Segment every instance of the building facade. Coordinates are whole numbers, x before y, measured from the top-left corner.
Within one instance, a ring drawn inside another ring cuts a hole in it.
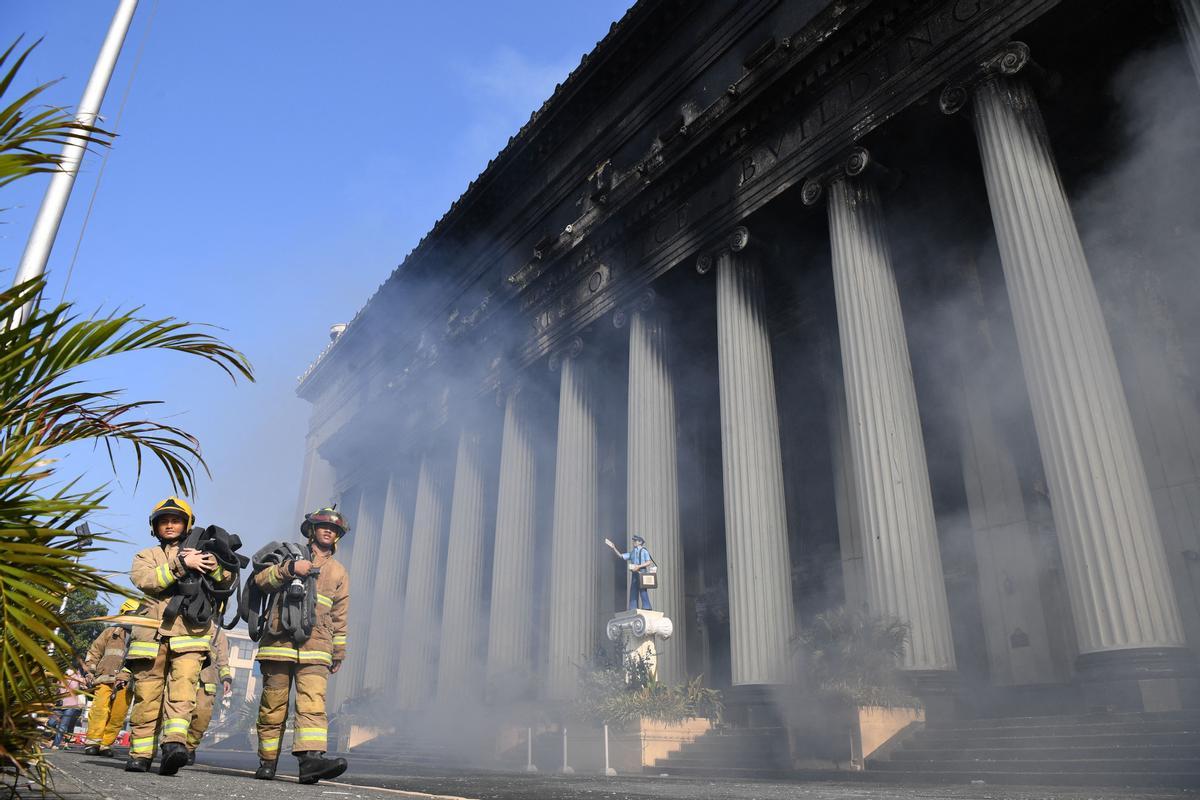
[[[1200,103],[1186,53],[1197,54],[1200,5],[1036,0],[750,0],[746,2],[636,2],[300,378],[299,394],[313,405],[300,498],[302,511],[336,499],[355,527],[341,548],[353,581],[348,662],[335,681],[334,703],[377,691],[402,709],[518,696],[569,699],[611,613],[624,607],[624,572],[601,542],[641,532],[661,571],[653,602],[676,622],[660,657],[660,676],[673,683],[698,674],[746,703],[794,680],[793,638],[813,615],[840,605],[906,621],[910,633],[904,666],[927,701],[953,696],[976,712],[1088,707],[1165,709],[1194,704],[1200,628],[1200,413],[1189,300],[1198,288],[1183,264],[1200,243],[1200,226],[1181,200],[1162,210],[1123,189],[1145,184],[1136,157],[1196,184],[1187,137],[1165,143],[1131,136],[1124,99],[1153,97],[1154,81],[1187,80],[1158,111],[1183,115]],[[1186,156],[1165,167],[1156,148]]]

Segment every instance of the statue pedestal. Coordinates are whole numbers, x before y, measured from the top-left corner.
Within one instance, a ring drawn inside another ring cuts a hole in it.
[[[646,662],[652,677],[657,678],[657,652],[655,643],[670,638],[673,633],[673,622],[661,612],[637,609],[636,610],[619,612],[607,623],[606,632],[609,639],[622,644],[623,662],[627,668],[636,658]]]

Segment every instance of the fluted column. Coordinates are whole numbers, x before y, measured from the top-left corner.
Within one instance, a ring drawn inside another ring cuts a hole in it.
[[[873,613],[901,618],[910,625],[910,639],[904,662],[906,669],[917,671],[950,671],[956,668],[929,478],[900,302],[877,193],[869,180],[847,177],[830,184],[828,203],[834,282],[852,458],[863,549],[868,605]]]
[[[739,228],[728,248],[717,259],[718,351],[724,503],[728,575],[732,684],[737,685],[780,684],[788,681],[789,643],[795,629],[778,414],[770,342],[765,317],[765,301],[761,266],[747,248],[748,234]]]
[[[552,537],[548,691],[550,699],[561,700],[574,696],[577,686],[578,668],[590,659],[599,640],[598,554],[601,543],[597,531],[598,473],[597,456],[597,432],[592,383],[588,368],[578,358],[581,345],[577,345],[572,352],[560,358],[559,367],[561,371]]]
[[[976,87],[973,98],[975,128],[1031,405],[1047,476],[1081,654],[1078,664],[1085,672],[1102,664],[1109,673],[1114,651],[1182,647],[1183,634],[1158,525],[1113,351],[1073,217],[1060,179],[1036,98],[1022,79],[996,73]],[[1015,73],[1029,56],[1020,45],[996,62],[1002,71]]]
[[[371,607],[370,599],[373,593],[376,573],[376,562],[380,541],[380,521],[384,500],[382,486],[364,486],[361,492],[357,513],[353,518],[354,552],[350,572],[350,582],[352,593],[347,635],[347,648],[348,656],[344,669],[346,674],[341,677],[343,697],[353,698],[364,692],[367,665],[378,656],[378,651],[370,639]]]
[[[1200,81],[1200,0],[1172,0],[1180,27],[1181,31],[1195,75]]]
[[[365,685],[368,689],[380,689],[394,694],[397,679],[401,652],[401,626],[408,551],[411,536],[415,483],[415,477],[405,471],[393,471],[388,482],[382,521],[378,554],[376,560],[375,590],[369,603],[370,623],[368,638],[371,656],[366,670]],[[358,607],[363,608],[366,603],[359,602]]]
[[[482,637],[485,631],[483,613],[485,529],[485,502],[481,439],[478,433],[464,427],[459,439],[450,516],[449,538],[445,579],[446,587],[443,612],[438,699],[443,702],[477,702],[483,698],[483,668]]]
[[[667,324],[664,313],[653,307],[654,296],[647,294],[628,312],[629,340],[627,479],[627,532],[643,535],[659,568],[660,584],[652,599],[655,609],[667,615],[675,624],[673,637],[658,647],[657,672],[659,680],[674,685],[687,680],[686,665],[683,552],[680,531],[675,392],[670,365]]]
[[[533,594],[536,565],[532,556],[536,539],[536,488],[537,466],[528,394],[517,388],[510,391],[506,399],[501,448],[501,458],[497,504],[488,646],[487,676],[490,684],[507,684],[527,678],[532,665],[534,621]]]
[[[406,582],[399,670],[399,704],[402,709],[411,709],[424,704],[431,696],[436,681],[439,601],[444,584],[440,560],[441,542],[444,535],[447,516],[444,481],[435,455],[427,454],[422,458],[419,471],[413,521],[413,533]]]
[[[836,512],[837,518],[845,603],[846,608],[859,611],[869,608],[867,599],[866,578],[863,554],[863,533],[855,477],[843,379],[839,373],[829,381],[828,391],[829,417]]]

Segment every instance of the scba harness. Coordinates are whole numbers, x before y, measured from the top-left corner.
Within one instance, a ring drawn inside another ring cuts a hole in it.
[[[285,587],[277,591],[265,592],[252,580],[246,581],[240,606],[242,617],[247,623],[250,638],[257,643],[265,633],[275,636],[286,635],[296,648],[308,641],[315,625],[317,597],[316,584],[320,569],[313,566],[306,576],[293,578]],[[301,545],[290,542],[271,542],[255,553],[252,559],[252,573],[256,575],[266,569],[291,561],[307,560],[310,556]],[[280,614],[277,627],[271,622],[272,610],[278,602]]]
[[[241,569],[249,565],[250,559],[236,552],[243,546],[239,537],[213,524],[205,528],[193,527],[180,545],[181,549],[192,549],[212,554],[223,571],[233,576],[233,580],[227,588],[218,587],[211,574],[188,569],[175,585],[175,591],[163,612],[162,624],[168,627],[181,615],[189,626],[206,627],[215,619],[222,628],[231,629],[237,623],[241,611],[226,625],[225,616],[229,597],[238,593]]]

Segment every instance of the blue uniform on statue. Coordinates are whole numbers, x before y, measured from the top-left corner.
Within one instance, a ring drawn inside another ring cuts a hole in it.
[[[639,579],[640,571],[631,571],[630,578],[628,601],[628,610],[634,610],[640,607],[645,610],[652,610],[648,590],[639,587]],[[633,545],[631,551],[620,554],[622,558],[634,566],[651,564],[652,560],[648,551],[645,547],[643,538],[636,535],[631,538]]]

